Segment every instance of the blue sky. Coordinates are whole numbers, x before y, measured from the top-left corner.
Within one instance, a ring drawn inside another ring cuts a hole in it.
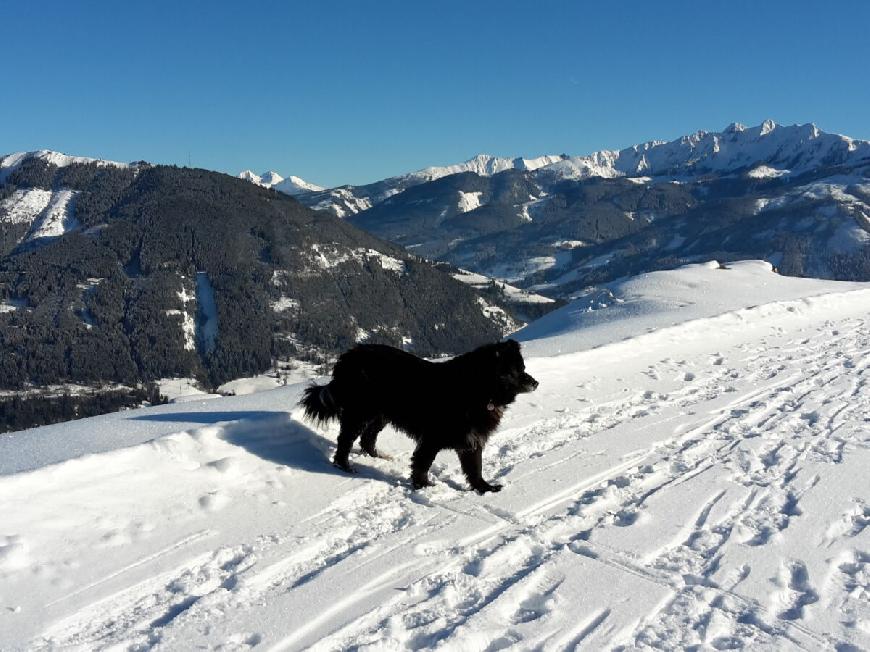
[[[556,2],[351,1],[343,2],[129,2],[0,0],[4,58],[0,97],[0,153],[41,148],[126,161],[139,159],[236,172],[248,168],[294,174],[324,185],[367,182],[429,165],[459,162],[479,152],[508,156],[554,153],[582,154],[656,138],[669,139],[698,129],[719,130],[733,120],[755,125],[767,117],[786,124],[814,121],[825,130],[870,140],[870,2]]]

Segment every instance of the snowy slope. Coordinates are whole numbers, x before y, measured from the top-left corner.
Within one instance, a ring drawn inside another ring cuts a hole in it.
[[[0,201],[0,226],[4,223],[30,225],[24,239],[35,240],[40,238],[60,236],[79,227],[72,210],[78,191],[66,189],[45,190],[37,188],[15,190],[9,197]]]
[[[542,383],[536,393],[518,399],[485,452],[485,474],[506,483],[502,493],[481,497],[467,491],[454,455],[442,453],[433,467],[436,487],[413,493],[405,481],[410,447],[406,438],[388,430],[381,437],[395,461],[356,459],[359,475],[345,476],[328,465],[336,428],[325,433],[297,421],[300,385],[248,396],[163,406],[0,436],[0,649],[383,649],[426,648],[476,650],[515,649],[865,649],[870,646],[870,501],[868,419],[870,415],[870,285],[782,278],[763,263],[742,263],[729,270],[700,265],[611,287],[612,298],[568,306],[522,333],[529,370]]]

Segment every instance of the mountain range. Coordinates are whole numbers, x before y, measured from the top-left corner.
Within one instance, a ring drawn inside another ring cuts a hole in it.
[[[696,132],[669,142],[653,140],[620,150],[605,150],[584,156],[557,155],[528,159],[479,155],[459,165],[429,168],[361,186],[347,186],[296,195],[302,203],[333,214],[423,256],[439,259],[484,275],[500,278],[554,297],[572,297],[594,285],[625,276],[710,259],[766,258],[787,274],[858,280],[870,278],[867,237],[870,230],[870,142],[821,131],[813,124],[783,126],[769,120],[751,128],[734,122],[721,132]]]

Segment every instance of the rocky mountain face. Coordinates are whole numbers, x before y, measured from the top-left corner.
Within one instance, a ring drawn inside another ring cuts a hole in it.
[[[518,159],[479,157],[459,166],[434,168],[372,184],[298,195],[301,202],[329,211],[374,234],[407,247],[410,251],[556,297],[572,297],[587,287],[625,276],[710,259],[766,258],[784,273],[837,279],[870,280],[870,143],[823,132],[813,125],[781,126],[768,121],[753,128],[733,124],[721,132],[698,132],[670,142],[652,141],[617,151],[604,151],[581,157],[544,157],[527,166]]]
[[[423,355],[459,352],[496,339],[519,324],[497,304],[451,274],[328,213],[312,211],[285,194],[211,171],[142,164],[127,165],[35,153],[0,157],[0,390],[18,390],[67,383],[117,383],[129,385],[167,377],[198,377],[210,387],[231,379],[264,371],[276,359],[325,360],[359,341],[377,341],[402,346]]]

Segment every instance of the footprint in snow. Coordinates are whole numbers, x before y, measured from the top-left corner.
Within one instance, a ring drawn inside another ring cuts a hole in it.
[[[238,464],[236,458],[230,456],[211,461],[205,465],[206,467],[217,471],[221,473],[226,473],[237,468]]]
[[[27,548],[21,536],[17,535],[10,535],[4,536],[0,535],[0,570],[7,571],[23,569],[29,565],[29,559],[27,553]]]
[[[792,561],[782,572],[779,579],[781,585],[785,584],[785,590],[774,596],[778,600],[785,603],[785,608],[777,613],[778,617],[785,620],[798,620],[804,617],[804,609],[808,605],[818,602],[819,596],[811,584],[808,571],[805,564],[800,561]]]
[[[201,508],[205,511],[213,512],[221,509],[227,505],[230,501],[229,497],[225,494],[219,491],[214,491],[200,497],[198,502]]]

